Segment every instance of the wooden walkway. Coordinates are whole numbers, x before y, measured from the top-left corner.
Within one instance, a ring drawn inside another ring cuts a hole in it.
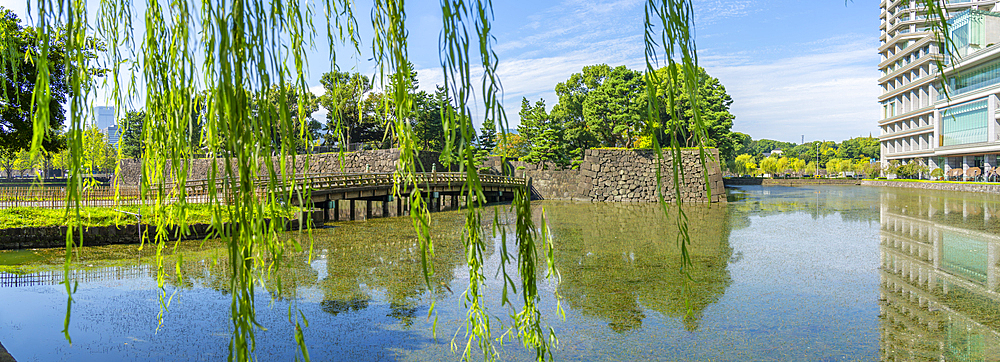
[[[275,184],[270,186],[271,180],[264,178],[253,180],[258,197],[264,197],[273,191],[273,195],[280,197],[291,195],[290,202],[297,205],[300,200],[309,200],[323,208],[332,200],[354,200],[385,201],[389,199],[397,182],[401,184],[400,193],[407,196],[416,191],[412,186],[416,182],[419,190],[432,199],[443,195],[455,197],[462,192],[467,177],[466,173],[435,172],[431,173],[416,173],[407,180],[397,180],[392,173],[353,173],[307,174],[290,180],[291,188],[284,186],[283,180],[274,180]],[[26,207],[61,208],[66,204],[66,187],[1,187],[0,192],[0,208]],[[151,190],[144,198],[137,187],[96,186],[84,189],[81,206],[130,206],[152,203],[151,196],[156,194],[156,190]],[[209,201],[212,194],[224,199],[238,188],[239,182],[231,182],[227,179],[218,179],[213,183],[208,180],[190,180],[185,183],[184,190],[188,203],[204,203]],[[515,190],[526,188],[529,181],[524,178],[495,175],[478,175],[485,197],[499,199],[511,198]],[[165,190],[171,198],[176,198],[177,192],[174,185],[168,183]]]

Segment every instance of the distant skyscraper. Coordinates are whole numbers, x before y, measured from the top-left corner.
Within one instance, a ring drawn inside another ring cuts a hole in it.
[[[108,106],[100,106],[94,107],[95,121],[96,127],[105,133],[108,143],[117,148],[120,135],[120,131],[115,122],[115,108]]]
[[[108,143],[112,145],[113,147],[117,149],[119,145],[118,144],[120,137],[120,129],[116,126],[111,126],[103,130],[107,137]]]
[[[97,106],[99,107],[94,107],[94,111],[96,123],[96,127],[100,129],[105,129],[112,126],[115,126],[115,108],[110,106]]]
[[[997,121],[1000,100],[1000,0],[940,0],[940,5],[945,11],[955,49],[948,49],[933,32],[931,24],[938,19],[927,11],[920,1],[883,0],[881,4],[880,86],[883,92],[878,99],[881,105],[880,129],[881,161],[922,162],[932,169],[940,168],[947,173],[952,169],[966,170],[977,166],[984,174],[995,168],[1000,150],[1000,128]],[[947,84],[942,85],[937,63],[943,61]],[[952,63],[951,51],[957,60]]]

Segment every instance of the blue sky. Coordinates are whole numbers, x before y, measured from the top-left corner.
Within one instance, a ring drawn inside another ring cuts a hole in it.
[[[723,83],[734,100],[731,111],[737,117],[733,129],[755,137],[797,142],[803,134],[806,140],[840,140],[877,133],[878,59],[879,9],[877,1],[846,2],[839,0],[802,1],[798,0],[694,0],[699,64]],[[504,88],[504,104],[511,127],[516,127],[521,98],[544,99],[550,107],[557,102],[553,87],[588,65],[604,63],[643,69],[643,0],[594,1],[505,1],[494,1],[496,50],[500,60],[499,71]],[[441,21],[439,1],[412,0],[407,3],[408,52],[417,70],[422,89],[429,90],[442,81],[437,48]],[[361,0],[354,10],[362,27],[362,55],[348,59],[342,49],[338,56],[341,69],[371,73],[370,2]],[[325,51],[316,51],[310,56],[309,73],[310,83],[317,86],[321,74],[332,68]],[[325,49],[325,31],[317,35],[317,47]],[[24,15],[24,3],[11,5],[17,13]]]

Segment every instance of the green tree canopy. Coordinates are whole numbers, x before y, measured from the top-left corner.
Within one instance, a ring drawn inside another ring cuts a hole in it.
[[[357,73],[334,71],[323,74],[320,81],[325,90],[324,96],[319,97],[319,104],[328,111],[326,122],[324,126],[325,135],[324,144],[330,146],[342,142],[346,144],[366,142],[371,142],[382,138],[382,130],[372,117],[364,117],[363,104],[365,97],[372,89],[372,85],[368,77]]]
[[[525,161],[533,163],[550,162],[562,167],[568,165],[570,158],[566,150],[568,146],[565,141],[565,134],[564,125],[555,120],[553,116],[547,112],[544,99],[537,100],[533,106],[527,98],[523,98],[520,113],[521,123],[518,129],[519,134],[529,143],[527,154],[522,157]]]
[[[439,85],[433,95],[423,91],[415,93],[414,103],[413,130],[419,144],[424,150],[439,151],[444,149],[446,138],[445,131],[443,126],[442,115],[444,108],[449,106],[450,102],[445,89]]]
[[[35,27],[23,27],[19,18],[10,10],[0,6],[0,43],[4,46],[0,53],[0,89],[0,148],[11,154],[15,154],[19,150],[30,147],[34,133],[33,126],[32,98],[39,72],[33,58],[39,56],[41,47],[39,33]],[[49,129],[44,130],[46,135],[42,143],[43,148],[50,151],[57,151],[66,145],[60,138],[53,136],[62,131],[66,118],[62,107],[70,93],[70,88],[66,81],[65,45],[63,39],[64,33],[60,30],[50,31],[53,38],[50,44],[48,56],[48,72],[51,99],[48,105],[49,121]],[[97,40],[91,40],[96,50]]]
[[[305,90],[297,89],[289,85],[282,86],[273,84],[267,91],[268,95],[258,94],[253,107],[258,117],[264,116],[274,118],[279,118],[285,113],[291,122],[274,122],[277,126],[271,129],[272,149],[277,150],[286,147],[299,153],[303,152],[311,145],[306,142],[316,142],[321,136],[322,124],[313,118],[312,114],[319,109],[319,99],[313,94]],[[288,132],[284,132],[277,128],[284,126],[289,127]],[[292,134],[298,137],[282,137],[282,134]]]
[[[564,82],[557,84],[555,88],[559,101],[545,117],[540,117],[538,102],[534,106],[522,104],[522,135],[529,143],[535,153],[526,160],[549,160],[553,158],[566,159],[565,164],[582,158],[584,149],[596,147],[649,147],[650,130],[644,121],[647,114],[646,82],[643,73],[620,66],[614,68],[605,64],[585,66],[580,73],[574,73]],[[711,77],[702,68],[698,68],[697,75],[699,103],[698,107],[708,140],[706,146],[719,148],[726,160],[735,156],[737,145],[746,145],[750,136],[730,138],[734,117],[729,111],[732,100],[718,79]],[[664,103],[671,92],[676,102],[675,118],[665,113],[661,114],[663,127],[656,124],[654,131],[663,145],[673,137],[679,141],[682,147],[694,147],[698,142],[695,136],[694,109],[690,103],[688,93],[682,88],[669,88],[667,67],[657,71],[664,82],[657,95]],[[538,127],[549,127],[549,137],[541,137],[547,129]]]
[[[641,132],[642,119],[645,111],[645,81],[641,72],[630,70],[623,66],[612,69],[606,65],[597,66],[600,71],[590,79],[595,87],[587,93],[582,106],[583,117],[587,126],[603,147],[632,147]]]
[[[729,110],[733,100],[719,80],[709,75],[704,68],[698,67],[696,71],[698,87],[697,91],[699,103],[697,108],[701,112],[700,117],[707,142],[706,146],[718,148],[722,158],[729,160],[733,159],[738,144],[742,146],[743,136],[731,137],[731,130],[735,117]],[[678,70],[665,67],[656,71],[659,78],[664,80],[664,84],[660,89],[658,97],[663,103],[667,102],[668,91],[673,92],[675,107],[674,115],[667,112],[661,113],[662,123],[667,126],[663,131],[658,133],[662,144],[668,144],[670,138],[674,138],[683,147],[693,147],[698,145],[695,136],[697,127],[695,123],[695,111],[685,84],[681,82],[679,87],[673,87],[666,81],[670,79],[668,72]],[[665,103],[660,109],[668,109]]]
[[[141,157],[145,147],[144,140],[142,134],[146,116],[144,111],[126,111],[124,119],[120,129],[121,134],[119,141],[120,152],[122,158],[130,158],[137,159]]]

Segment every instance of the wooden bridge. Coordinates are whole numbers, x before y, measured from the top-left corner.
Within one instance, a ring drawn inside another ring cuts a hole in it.
[[[469,203],[461,198],[468,174],[459,172],[414,173],[411,179],[396,180],[393,173],[348,173],[306,174],[290,180],[291,191],[279,182],[273,195],[291,194],[290,203],[298,205],[300,200],[305,204],[324,211],[324,220],[330,219],[331,213],[334,220],[340,220],[342,204],[346,202],[349,212],[345,216],[354,221],[358,202],[365,202],[365,217],[373,216],[373,203],[381,207],[381,216],[391,216],[390,204],[395,203],[395,215],[403,215],[409,206],[406,199],[418,189],[432,211],[440,211],[444,201],[450,201],[450,208],[455,209]],[[36,187],[19,189],[8,188],[0,189],[0,208],[20,206],[41,207],[64,207],[65,189]],[[479,175],[479,180],[488,203],[512,199],[515,191],[530,187],[528,178],[494,175]],[[217,179],[213,188],[209,180],[188,180],[184,186],[188,201],[194,203],[207,202],[212,191],[222,196],[237,185],[226,179]],[[84,194],[83,206],[114,206],[114,189],[110,186],[89,188]],[[124,200],[119,204],[136,205],[150,202],[141,198],[138,189],[122,187],[118,191]],[[263,198],[269,194],[267,178],[255,179],[256,193]],[[401,198],[393,196],[394,186],[399,182]],[[167,190],[172,189],[174,185],[167,185]]]
[[[331,212],[335,221],[340,219],[341,211],[341,201],[348,202],[349,212],[347,216],[353,221],[356,217],[357,202],[365,201],[366,217],[371,217],[373,212],[373,202],[380,204],[382,217],[391,215],[390,204],[395,203],[395,215],[402,215],[409,207],[407,198],[418,189],[431,211],[440,211],[445,200],[450,201],[450,209],[456,209],[466,205],[469,200],[463,200],[467,173],[443,173],[434,172],[413,174],[411,179],[396,179],[393,173],[368,173],[311,175],[294,180],[292,204],[298,204],[299,195],[308,194],[313,207],[323,211],[323,220],[329,220]],[[479,180],[486,198],[485,202],[499,202],[512,199],[516,191],[529,188],[528,178],[493,175],[479,175]],[[405,197],[398,198],[393,195],[397,181],[400,186],[399,193]],[[284,189],[279,191],[288,192]]]

